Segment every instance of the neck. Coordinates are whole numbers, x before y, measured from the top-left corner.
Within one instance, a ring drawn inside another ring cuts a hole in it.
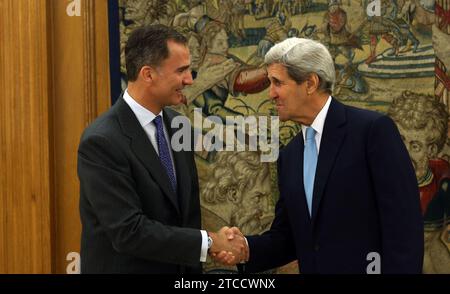
[[[160,113],[162,109],[162,107],[161,106],[156,104],[151,97],[151,93],[150,95],[147,89],[143,86],[138,84],[138,82],[128,82],[127,89],[127,90],[129,94],[136,102],[156,115]]]
[[[302,111],[301,116],[294,120],[295,121],[303,125],[309,126],[313,123],[315,119],[326,103],[328,99],[329,95],[328,93],[318,93],[316,92],[310,95],[309,96],[309,101],[303,107]]]

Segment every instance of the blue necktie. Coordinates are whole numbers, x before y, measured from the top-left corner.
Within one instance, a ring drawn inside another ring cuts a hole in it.
[[[304,186],[307,203],[310,215],[312,215],[312,202],[314,185],[314,181],[316,169],[318,155],[317,150],[315,139],[315,131],[312,127],[307,127],[305,137],[304,159],[303,166],[303,172]]]
[[[165,169],[171,184],[173,190],[176,194],[177,189],[177,185],[173,166],[167,142],[164,134],[162,118],[158,114],[153,121],[156,127],[156,134],[160,161]]]

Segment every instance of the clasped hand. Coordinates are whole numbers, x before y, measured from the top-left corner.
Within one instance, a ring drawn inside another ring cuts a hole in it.
[[[216,261],[225,265],[235,265],[239,263],[248,261],[249,255],[249,249],[245,238],[238,228],[234,227],[231,228],[227,227],[222,227],[218,232],[214,233],[209,233],[210,237],[213,239],[213,243],[209,251],[210,256]]]

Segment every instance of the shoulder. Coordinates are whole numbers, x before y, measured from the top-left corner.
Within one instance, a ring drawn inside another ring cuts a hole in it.
[[[114,112],[112,108],[110,108],[110,109],[95,119],[92,123],[87,126],[83,133],[82,138],[85,137],[91,136],[91,135],[96,133],[105,135],[109,133],[114,127],[117,123],[117,119]]]
[[[347,123],[348,128],[351,130],[360,129],[368,131],[375,127],[376,128],[378,127],[391,129],[392,127],[396,128],[395,124],[391,118],[387,115],[383,113],[375,111],[342,104],[343,103],[337,102],[344,106]]]
[[[117,108],[115,104],[108,110],[93,121],[83,132],[81,136],[80,143],[80,147],[84,143],[91,142],[94,140],[100,139],[107,142],[111,144],[117,143],[118,139],[118,136],[121,136],[119,118],[118,120]]]
[[[279,161],[281,161],[283,156],[286,156],[286,154],[288,159],[289,157],[288,153],[289,154],[293,152],[298,152],[299,149],[302,141],[302,133],[301,131],[291,139],[288,144],[281,149],[279,153]]]
[[[347,106],[347,128],[353,136],[362,136],[366,141],[368,146],[373,146],[381,144],[383,146],[391,148],[395,145],[403,145],[399,131],[395,123],[388,115],[373,111]]]
[[[347,119],[352,120],[356,119],[360,121],[367,122],[372,122],[380,118],[381,117],[385,116],[385,115],[379,112],[371,110],[356,107],[348,105],[342,104],[344,107],[346,112],[347,118]]]

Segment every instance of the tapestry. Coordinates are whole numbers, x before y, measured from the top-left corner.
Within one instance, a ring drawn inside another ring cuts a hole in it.
[[[190,51],[194,84],[186,89],[188,105],[175,108],[193,121],[196,114],[211,128],[218,123],[224,123],[227,116],[266,117],[276,116],[276,108],[268,97],[268,84],[264,82],[264,56],[273,45],[289,37],[303,37],[320,41],[328,47],[335,62],[337,82],[332,96],[347,104],[388,114],[397,124],[414,166],[419,187],[425,228],[425,248],[424,273],[450,273],[450,142],[448,138],[450,73],[450,0],[377,0],[164,0],[118,0],[120,39],[120,70],[122,78],[122,89],[126,88],[126,76],[124,47],[131,31],[141,25],[159,23],[174,27],[187,38]],[[239,227],[244,234],[259,234],[268,229],[274,216],[274,207],[278,198],[276,162],[261,162],[259,153],[247,149],[243,151],[205,152],[196,151],[196,160],[199,176],[203,229],[215,231],[226,225]],[[284,147],[302,128],[293,122],[279,123],[280,148]],[[204,267],[205,272],[235,272],[237,268],[221,266],[208,259]],[[295,263],[268,272],[273,273],[293,273],[299,271]]]

